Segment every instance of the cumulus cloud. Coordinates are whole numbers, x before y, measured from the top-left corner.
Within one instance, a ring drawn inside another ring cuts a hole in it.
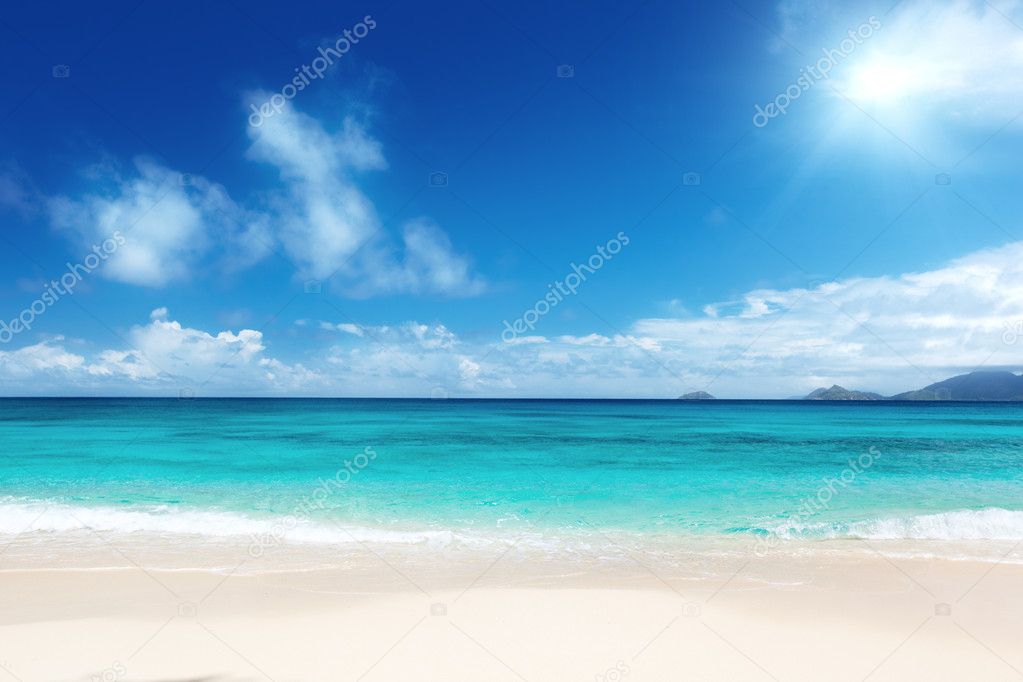
[[[169,317],[168,308],[161,307],[151,312],[149,323],[132,327],[126,337],[127,347],[100,350],[90,357],[66,350],[64,337],[59,337],[11,351],[0,351],[0,379],[7,390],[15,394],[128,394],[177,395],[186,390],[202,395],[244,394],[315,393],[322,378],[300,364],[287,364],[267,354],[261,331],[247,329],[210,332],[185,326]]]
[[[69,236],[86,252],[118,232],[124,236],[126,242],[118,248],[98,272],[103,277],[135,285],[161,287],[175,281],[190,279],[196,263],[221,239],[233,247],[232,259],[249,264],[261,257],[267,247],[260,241],[269,240],[265,227],[258,218],[251,217],[228,196],[224,188],[200,176],[189,176],[167,168],[150,159],[140,157],[134,160],[132,171],[127,174],[110,165],[90,167],[86,172],[95,190],[78,198],[55,196],[46,201],[52,224]]]
[[[58,196],[48,202],[53,224],[73,236],[84,250],[111,237],[117,230],[126,235],[127,242],[112,255],[100,275],[132,284],[161,286],[173,280],[187,278],[190,263],[209,246],[201,208],[202,200],[189,194],[179,180],[179,175],[149,160],[137,159],[135,165],[138,174],[130,178],[124,178],[112,171],[98,183],[110,186],[101,194],[88,194],[77,200]]]
[[[486,344],[467,344],[445,325],[408,321],[392,325],[357,325],[322,322],[321,328],[345,332],[345,337],[329,348],[326,361],[333,368],[335,376],[342,377],[336,389],[350,395],[414,396],[427,397],[486,394],[490,391],[502,391],[511,385],[499,372],[485,371],[481,363],[490,352]]]
[[[61,345],[62,337],[56,338],[20,348],[13,351],[0,351],[0,377],[8,379],[29,379],[50,376],[61,376],[78,371],[84,366],[85,360],[83,356],[69,352]]]
[[[532,335],[496,342],[468,343],[452,333],[447,341],[430,345],[419,343],[412,326],[375,328],[373,334],[334,351],[333,357],[355,377],[389,377],[392,386],[405,386],[409,396],[428,393],[431,382],[443,386],[453,394],[577,396],[674,396],[686,391],[705,389],[723,397],[789,397],[832,383],[887,393],[902,392],[981,366],[1017,368],[1014,338],[1023,346],[1023,242],[967,255],[935,270],[883,277],[845,279],[810,288],[764,289],[748,292],[734,300],[708,303],[707,313],[693,316],[639,319],[621,331],[548,337]]]
[[[159,314],[148,325],[134,328],[128,337],[135,349],[145,357],[173,359],[178,368],[175,374],[185,374],[196,380],[201,380],[209,369],[231,362],[246,363],[264,350],[261,332],[242,328],[238,333],[223,330],[214,335],[201,330],[183,327],[179,322],[165,319],[166,309],[155,311]]]
[[[642,337],[655,339],[667,347],[679,349],[710,370],[772,377],[780,385],[801,386],[785,377],[808,381],[807,377],[849,378],[852,382],[880,390],[897,391],[939,380],[951,372],[968,370],[982,364],[1013,364],[1016,360],[1002,335],[1023,317],[1023,242],[974,253],[935,270],[892,277],[856,278],[823,284],[811,289],[759,290],[744,297],[751,305],[731,314],[687,319],[646,319],[635,322],[633,332]]]

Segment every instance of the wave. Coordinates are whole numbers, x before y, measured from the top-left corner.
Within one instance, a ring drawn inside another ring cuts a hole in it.
[[[219,538],[243,538],[263,547],[288,542],[319,544],[374,543],[445,546],[458,542],[471,544],[471,540],[448,530],[402,530],[335,524],[291,516],[280,516],[260,518],[229,511],[190,510],[162,505],[124,509],[114,507],[75,505],[37,501],[0,501],[0,536],[33,534],[82,532],[143,533],[162,535],[186,535]]]
[[[544,550],[596,549],[604,535],[598,531],[586,532],[579,529],[539,529],[480,527],[458,529],[426,528],[416,529],[344,523],[328,519],[291,516],[253,516],[234,511],[194,509],[163,505],[125,507],[77,505],[64,502],[0,497],[0,537],[90,532],[184,536],[243,540],[260,549],[286,543],[343,545],[360,543],[420,546],[431,549],[454,547],[477,548],[506,546],[509,542]],[[1023,511],[988,508],[845,522],[821,522],[790,520],[743,529],[764,538],[768,536],[785,540],[853,539],[878,540],[1023,540]],[[678,548],[679,535],[693,536],[691,532],[665,533],[663,527],[656,533],[627,533],[643,545],[656,541],[667,549]]]
[[[899,517],[880,518],[846,523],[785,522],[772,527],[762,528],[761,531],[786,539],[833,539],[850,538],[870,540],[1023,540],[1023,511],[1011,510],[1000,508],[988,508],[979,510],[958,510],[940,513]]]

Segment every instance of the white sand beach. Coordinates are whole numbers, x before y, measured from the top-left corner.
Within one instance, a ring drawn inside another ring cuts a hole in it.
[[[707,571],[636,558],[609,565],[596,560],[528,557],[511,550],[495,558],[469,555],[430,563],[367,551],[332,567],[298,567],[285,552],[257,566],[225,562],[231,554],[201,556],[208,548],[193,552],[192,561],[207,560],[217,569],[147,568],[137,543],[112,541],[104,561],[85,568],[81,556],[50,554],[44,565],[38,551],[9,545],[0,582],[0,680],[190,680],[527,680],[531,682],[574,680],[1013,680],[1023,671],[1018,631],[1023,570],[1015,547],[1001,553],[1003,560],[978,561],[925,558],[927,547],[787,548],[765,557],[735,555]]]

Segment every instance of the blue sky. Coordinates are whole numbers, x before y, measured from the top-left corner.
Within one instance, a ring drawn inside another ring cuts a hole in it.
[[[165,6],[144,2],[88,8],[73,3],[6,9],[0,21],[5,78],[0,143],[0,319],[0,393],[10,395],[311,395],[672,397],[696,389],[724,397],[788,397],[831,383],[885,392],[907,390],[978,366],[1017,369],[1016,330],[1023,336],[1019,164],[1023,126],[1023,9],[1018,2],[746,3],[499,3],[488,0],[438,6],[399,2]],[[73,287],[50,286],[77,264]],[[572,266],[600,264],[582,279]]]

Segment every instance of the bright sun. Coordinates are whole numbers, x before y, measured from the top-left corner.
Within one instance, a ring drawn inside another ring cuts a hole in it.
[[[915,80],[912,68],[882,60],[875,60],[860,67],[853,71],[849,79],[847,95],[854,100],[881,103],[889,103],[904,96]]]

